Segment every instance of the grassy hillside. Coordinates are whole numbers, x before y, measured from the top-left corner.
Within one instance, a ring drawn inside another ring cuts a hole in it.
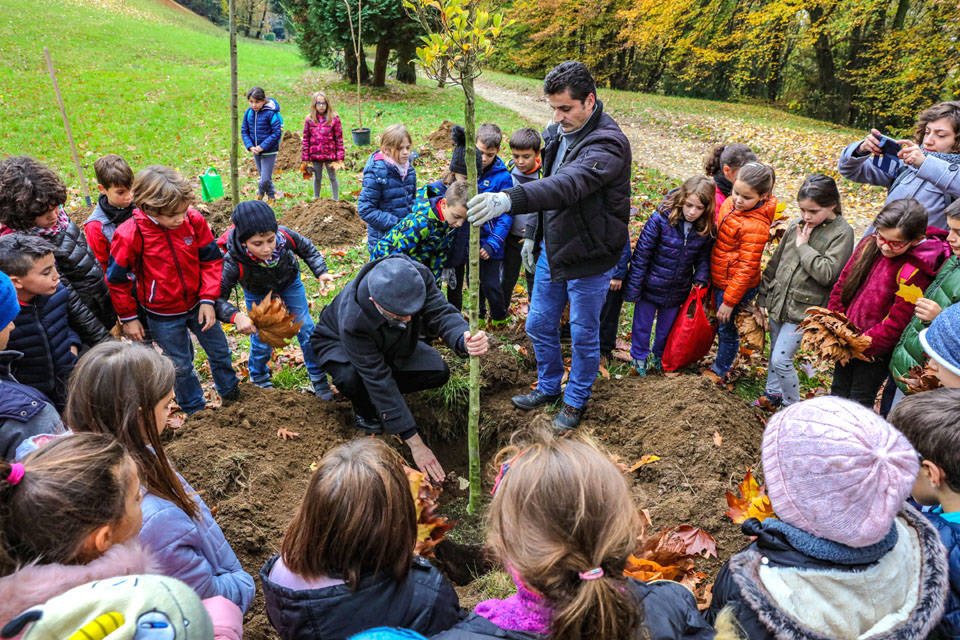
[[[227,175],[229,167],[229,56],[227,32],[166,0],[0,0],[0,6],[7,15],[30,16],[26,19],[0,21],[0,103],[6,118],[0,130],[0,156],[27,153],[54,165],[71,187],[71,201],[77,203],[79,185],[43,56],[43,45],[50,47],[87,178],[93,180],[92,162],[109,151],[122,154],[135,169],[154,163],[170,164],[193,176],[212,165]],[[356,125],[355,94],[331,74],[310,69],[294,46],[241,39],[239,43],[239,79],[241,90],[256,84],[264,86],[280,103],[288,129],[301,130],[310,92],[322,88],[332,93],[346,130]],[[364,91],[364,123],[376,132],[392,122],[406,121],[415,138],[415,146],[445,118],[456,120],[463,114],[455,90],[447,90],[440,101],[431,87],[397,87]],[[507,130],[525,124],[511,111],[481,103],[478,117],[496,121]],[[307,191],[307,183],[292,175],[280,177],[279,187],[293,196],[285,205]],[[348,193],[359,187],[355,175],[348,175],[341,189]]]

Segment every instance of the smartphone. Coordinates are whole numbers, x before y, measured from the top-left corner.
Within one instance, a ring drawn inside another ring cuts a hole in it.
[[[900,145],[892,139],[881,134],[879,136],[879,144],[881,155],[872,157],[872,161],[874,165],[889,175],[895,175],[899,167],[897,155],[901,149]]]

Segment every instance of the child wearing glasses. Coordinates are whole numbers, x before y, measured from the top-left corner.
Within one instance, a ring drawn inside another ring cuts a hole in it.
[[[333,200],[339,200],[339,186],[337,178],[337,171],[343,168],[342,162],[345,156],[341,123],[328,97],[322,92],[316,92],[312,95],[309,115],[305,120],[302,138],[302,161],[301,170],[306,177],[308,169],[313,171],[313,194],[315,199],[320,197],[322,182],[322,173],[325,168],[329,178]]]
[[[945,231],[927,225],[927,210],[916,200],[909,198],[892,201],[885,205],[873,222],[874,232],[862,240],[844,267],[831,293],[828,306],[831,310],[844,313],[859,330],[873,340],[864,354],[873,358],[869,362],[857,359],[835,367],[831,394],[850,399],[872,408],[878,391],[886,378],[892,352],[915,310],[915,298],[908,293],[915,288],[925,289],[949,254]]]

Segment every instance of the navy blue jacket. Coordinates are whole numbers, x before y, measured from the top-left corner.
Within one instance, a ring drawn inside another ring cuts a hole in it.
[[[241,127],[241,136],[246,149],[256,146],[262,147],[261,155],[274,154],[278,152],[281,138],[283,121],[278,102],[273,98],[267,98],[263,106],[258,112],[249,107],[244,115]]]
[[[556,280],[570,280],[604,273],[616,266],[628,233],[627,228],[630,212],[631,147],[628,140],[614,120],[604,112],[602,103],[598,100],[594,111],[565,152],[562,165],[554,173],[553,168],[560,146],[559,125],[551,124],[543,134],[544,143],[543,156],[544,178],[512,187],[506,190],[511,199],[511,214],[521,214],[538,211],[535,241],[543,240],[552,277]]]
[[[644,623],[649,631],[649,640],[711,640],[714,636],[713,629],[705,622],[697,609],[695,598],[686,587],[671,581],[642,582],[629,578],[629,585],[644,611]],[[432,637],[436,640],[485,640],[491,638],[499,638],[511,640],[545,640],[546,636],[525,632],[501,629],[487,619],[472,613],[467,619],[447,631]]]
[[[358,213],[367,225],[368,237],[368,251],[372,255],[377,244],[401,219],[411,212],[416,198],[416,173],[413,163],[416,155],[411,152],[410,165],[405,177],[401,177],[397,168],[386,160],[382,152],[378,151],[370,155],[363,171],[362,187],[358,200]]]
[[[448,629],[458,622],[462,616],[457,594],[440,572],[424,559],[416,557],[405,580],[398,583],[392,575],[381,574],[362,577],[355,592],[345,584],[318,589],[294,590],[273,583],[268,577],[279,556],[275,555],[264,564],[260,573],[268,618],[282,640],[313,638],[325,640],[344,640],[362,631],[380,626],[401,627],[427,635]]]
[[[502,260],[504,256],[504,248],[506,239],[513,225],[513,216],[509,214],[504,214],[484,224],[480,230],[480,237],[481,247],[486,249],[491,259],[496,260]],[[504,191],[513,186],[513,178],[503,161],[497,156],[491,166],[478,177],[478,193],[496,193]],[[456,232],[447,263],[449,267],[459,267],[465,265],[469,259],[469,246],[470,224],[463,224]]]
[[[45,239],[53,244],[56,267],[61,277],[61,282],[75,292],[86,306],[108,331],[114,327],[117,319],[110,298],[104,274],[96,257],[86,243],[82,230],[71,221],[65,229],[52,236],[44,236]]]
[[[264,296],[271,292],[277,293],[285,290],[300,278],[300,270],[298,256],[303,259],[314,275],[318,277],[329,270],[322,255],[308,238],[280,224],[277,233],[284,235],[285,242],[284,251],[276,265],[268,267],[250,257],[232,229],[227,231],[224,254],[220,296],[215,304],[217,319],[223,322],[231,322],[239,310],[230,302],[230,296],[238,282],[245,291],[257,296]]]
[[[947,552],[947,558],[949,566],[949,578],[950,588],[943,617],[934,635],[938,638],[960,639],[960,523],[949,522],[938,514],[928,512],[924,514],[931,522],[938,531],[942,542]]]
[[[35,388],[18,383],[11,373],[11,367],[14,362],[22,357],[22,353],[15,351],[0,351],[0,457],[6,460],[11,460],[15,457],[16,449],[24,440],[42,434],[56,434],[64,430],[59,414],[45,395]]]
[[[647,221],[638,239],[632,256],[630,273],[625,284],[624,300],[631,302],[645,301],[661,307],[675,307],[681,305],[688,295],[693,282],[709,283],[709,263],[713,237],[702,236],[692,228],[684,237],[682,215],[676,226],[670,225],[666,213],[658,208]]]
[[[22,358],[13,362],[11,371],[18,381],[39,390],[51,400],[60,412],[64,409],[66,400],[67,382],[78,357],[69,350],[74,346],[78,348],[85,344],[91,346],[109,339],[107,331],[71,289],[60,284],[54,294],[37,296],[28,303],[22,304],[20,312],[14,320],[15,327],[10,336],[8,348],[24,353]]]

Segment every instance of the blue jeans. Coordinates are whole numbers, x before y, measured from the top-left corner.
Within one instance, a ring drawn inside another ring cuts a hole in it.
[[[272,180],[272,175],[278,154],[274,153],[269,155],[259,154],[254,154],[254,160],[259,175],[258,190],[258,196],[266,195],[270,199],[275,198],[275,192]]]
[[[725,377],[729,371],[739,351],[739,333],[735,323],[736,317],[740,310],[754,298],[758,291],[758,287],[754,287],[747,290],[740,301],[734,308],[729,323],[718,323],[718,348],[716,358],[711,370],[721,377]],[[713,293],[716,306],[718,310],[723,301],[724,290],[714,288]]]
[[[598,373],[600,361],[599,341],[600,317],[613,269],[597,275],[570,280],[552,280],[545,250],[541,250],[536,267],[533,297],[526,323],[526,331],[532,343],[537,361],[538,390],[549,395],[559,395],[564,371],[560,342],[559,325],[566,303],[570,303],[570,328],[572,344],[572,364],[564,396],[564,403],[577,408],[583,408],[591,395],[593,383]]]
[[[641,361],[645,361],[650,353],[650,339],[653,332],[654,319],[656,319],[656,329],[653,346],[653,353],[658,359],[663,357],[668,336],[681,308],[680,306],[672,307],[661,307],[653,303],[641,300],[635,304],[631,335],[631,345],[630,352],[632,358]]]
[[[298,277],[294,283],[282,291],[274,291],[274,296],[280,298],[286,305],[288,309],[302,324],[297,336],[303,356],[303,360],[311,381],[315,382],[326,379],[324,370],[316,360],[310,341],[315,325],[309,314],[309,307],[302,281]],[[248,366],[251,381],[258,384],[269,381],[271,376],[269,363],[274,349],[263,342],[255,334],[250,337],[250,354]],[[246,307],[249,311],[252,306],[261,302],[264,296],[257,296],[244,291]]]
[[[174,389],[177,403],[183,411],[189,415],[205,408],[205,401],[202,387],[194,369],[194,348],[190,335],[191,331],[206,353],[217,393],[222,397],[234,391],[240,382],[232,366],[230,350],[220,324],[216,322],[205,332],[201,330],[198,319],[198,307],[183,315],[172,319],[149,315],[148,322],[154,341],[174,364],[176,373]]]

